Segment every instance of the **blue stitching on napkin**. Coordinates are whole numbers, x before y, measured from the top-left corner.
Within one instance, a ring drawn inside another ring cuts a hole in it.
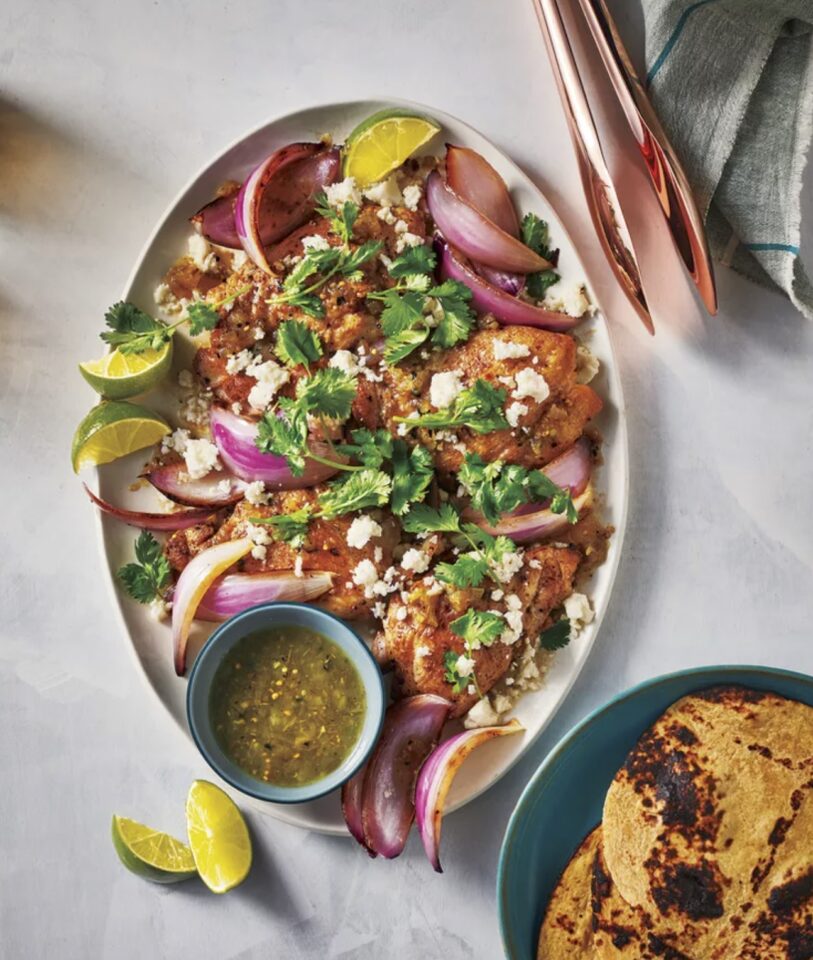
[[[748,243],[743,245],[746,249],[754,251],[779,251],[791,253],[797,256],[800,254],[800,249],[798,246],[781,243]]]
[[[650,84],[661,68],[671,52],[680,36],[691,13],[698,8],[712,1],[713,0],[700,0],[686,9],[680,17],[669,39],[658,57],[653,64],[648,73],[646,79],[647,86]]]

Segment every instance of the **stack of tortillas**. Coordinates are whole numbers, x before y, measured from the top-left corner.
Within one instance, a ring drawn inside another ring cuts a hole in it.
[[[605,801],[602,824],[585,839],[566,868],[548,904],[538,945],[538,960],[581,958],[671,960],[809,960],[813,957],[813,708],[777,695],[735,687],[709,689],[679,700],[645,732],[612,782]]]

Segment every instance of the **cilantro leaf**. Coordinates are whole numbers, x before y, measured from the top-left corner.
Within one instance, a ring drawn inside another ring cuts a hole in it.
[[[158,349],[171,338],[171,329],[130,302],[118,302],[109,308],[105,315],[105,321],[110,330],[101,333],[101,339],[113,347],[117,347],[122,353],[135,354],[150,349]]]
[[[464,640],[470,649],[476,649],[480,646],[491,646],[502,634],[505,628],[504,618],[496,612],[484,611],[469,609],[465,614],[450,623],[450,630]]]
[[[258,431],[255,444],[261,452],[274,454],[285,458],[291,471],[294,476],[301,476],[304,471],[307,448],[308,428],[306,411],[295,402],[283,397],[279,402],[277,408],[266,412],[258,424]]]
[[[211,330],[215,328],[219,321],[219,316],[216,310],[209,304],[203,301],[197,301],[189,305],[187,312],[189,323],[189,331],[192,336],[197,336],[207,330]]]
[[[444,562],[436,564],[435,575],[438,580],[461,589],[479,586],[489,573],[489,565],[484,555],[479,552],[471,551],[460,555],[453,563]]]
[[[478,379],[472,387],[463,390],[456,398],[452,407],[415,418],[397,417],[393,420],[406,424],[408,430],[418,427],[424,427],[428,429],[441,429],[464,426],[482,434],[509,427],[503,408],[507,394],[504,389],[495,387],[486,380]]]
[[[432,341],[442,349],[450,348],[459,342],[467,340],[475,323],[475,316],[469,305],[472,298],[472,292],[466,285],[458,281],[448,279],[441,284],[428,290],[427,295],[436,299],[442,307],[443,316],[433,334]]]
[[[382,300],[385,306],[381,316],[381,325],[383,333],[387,337],[394,336],[412,328],[416,322],[423,322],[423,308],[425,301],[424,297],[417,291],[410,291],[402,292],[393,288],[373,297]]]
[[[524,244],[541,256],[555,265],[558,260],[558,250],[552,249],[549,245],[549,233],[548,224],[532,213],[528,213],[523,219],[521,227],[521,235]],[[553,269],[548,269],[529,274],[526,279],[526,288],[531,297],[537,300],[543,299],[546,290],[560,279],[559,274]]]
[[[160,545],[148,531],[142,531],[135,543],[135,554],[137,562],[123,565],[116,574],[131,597],[141,603],[148,603],[159,597],[169,581],[171,573],[169,564],[163,553]]]
[[[393,473],[391,503],[392,512],[401,517],[411,504],[423,500],[434,476],[434,467],[431,454],[424,446],[416,445],[409,450],[405,440],[395,439],[392,443],[392,457]]]
[[[301,321],[297,320],[287,320],[281,324],[277,331],[275,343],[275,353],[282,362],[289,366],[301,365],[307,367],[312,363],[317,361],[323,354],[322,344],[317,334]]]
[[[384,353],[384,361],[389,366],[393,366],[403,360],[425,343],[430,334],[430,329],[426,326],[405,330],[386,339]]]
[[[571,639],[571,626],[570,621],[567,617],[563,617],[541,633],[539,640],[540,648],[551,651],[559,650],[567,646]]]
[[[311,376],[300,380],[297,384],[297,405],[305,412],[329,419],[344,420],[349,417],[357,389],[356,379],[336,367],[327,367],[317,371]]]
[[[304,545],[313,513],[311,507],[307,505],[291,513],[265,517],[256,517],[251,519],[251,523],[264,525],[272,527],[273,535],[278,539],[288,544],[295,549],[299,549]]]
[[[320,497],[320,515],[328,519],[371,507],[384,506],[388,501],[391,489],[391,481],[388,475],[378,470],[364,469],[330,484],[328,491]]]
[[[472,678],[469,676],[464,676],[459,673],[457,666],[460,655],[453,650],[447,650],[444,655],[444,679],[452,685],[452,693],[459,694],[466,690]]]
[[[550,269],[529,274],[526,279],[526,288],[530,296],[536,300],[543,300],[548,288],[558,282],[560,276],[555,270]]]
[[[329,220],[332,232],[340,238],[345,246],[349,243],[355,222],[358,216],[359,210],[358,205],[350,201],[345,201],[339,211],[329,204],[326,192],[322,191],[316,195],[315,209],[317,214]]]
[[[437,258],[431,247],[424,245],[406,248],[402,254],[393,261],[388,268],[388,273],[395,279],[417,274],[432,274],[436,266]]]
[[[352,443],[339,445],[338,451],[360,460],[363,465],[375,469],[379,469],[385,461],[391,459],[393,454],[393,437],[387,430],[381,429],[374,432],[363,428],[351,430]]]
[[[461,533],[460,517],[452,506],[443,502],[439,508],[435,509],[424,504],[414,504],[402,519],[402,525],[404,530],[409,533],[423,533],[444,532]]]
[[[340,268],[342,273],[346,276],[353,274],[358,270],[360,266],[367,262],[379,253],[383,245],[381,241],[367,241],[359,246],[356,250],[351,252],[342,262]]]

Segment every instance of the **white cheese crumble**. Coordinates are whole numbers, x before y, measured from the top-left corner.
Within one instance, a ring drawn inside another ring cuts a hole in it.
[[[408,612],[406,606],[401,606],[396,610],[395,615],[396,620],[403,621],[407,618]]]
[[[204,273],[208,272],[216,263],[216,256],[213,252],[209,243],[201,234],[195,232],[188,237],[188,254],[197,269]]]
[[[584,284],[561,279],[547,289],[543,303],[546,308],[553,311],[562,312],[574,317],[581,317],[591,310],[591,305],[586,295]]]
[[[261,326],[258,326],[253,329],[254,340],[257,341],[264,339],[266,335],[265,329]]]
[[[236,272],[242,268],[248,261],[248,256],[244,250],[234,250],[232,254],[231,268],[233,272]]]
[[[254,505],[262,505],[269,503],[269,495],[266,490],[264,482],[259,480],[248,483],[245,489],[244,494],[245,500]]]
[[[365,596],[373,596],[373,588],[378,580],[378,572],[373,562],[368,559],[364,559],[357,564],[352,573],[352,579],[355,584],[364,588]]]
[[[499,723],[499,716],[493,708],[487,698],[483,698],[474,705],[463,719],[463,724],[466,729],[471,729],[479,727],[491,726]]]
[[[592,622],[595,615],[590,603],[589,599],[584,593],[574,593],[565,599],[564,604],[565,614],[570,621],[571,625],[571,630],[574,635],[578,633],[584,626]]]
[[[324,190],[328,203],[332,206],[338,209],[342,208],[346,202],[351,202],[359,206],[362,200],[361,193],[356,184],[354,177],[347,177],[342,181],[335,184],[327,185]]]
[[[600,363],[597,357],[586,346],[579,344],[576,350],[576,381],[581,384],[586,384],[591,382],[599,372],[600,367]]]
[[[303,557],[301,554],[297,554],[294,564],[294,575],[299,578],[303,577]]]
[[[455,666],[456,672],[462,677],[468,677],[472,675],[475,667],[475,659],[462,655],[458,657]]]
[[[230,375],[234,375],[243,371],[251,364],[255,361],[255,357],[253,353],[246,348],[237,353],[229,356],[226,361],[226,372]]]
[[[390,207],[384,206],[379,209],[376,214],[378,218],[388,225],[394,225],[397,219]],[[392,261],[384,255],[382,253],[379,258],[384,265],[389,266]]]
[[[404,554],[401,561],[402,568],[418,574],[424,573],[429,568],[430,562],[430,558],[422,551],[415,548],[409,548]]]
[[[249,523],[246,527],[246,533],[253,545],[251,552],[251,556],[256,559],[262,561],[266,559],[267,551],[267,545],[271,543],[272,539],[267,530],[264,526]]]
[[[502,583],[506,583],[522,568],[524,552],[518,549],[516,552],[504,554],[500,561],[493,566],[493,572],[497,580]]]
[[[495,360],[513,359],[526,357],[530,355],[530,348],[525,344],[502,340],[493,340],[492,345],[493,353]]]
[[[178,375],[178,383],[182,388],[187,389],[194,386],[194,380],[192,372],[187,369],[182,369]]]
[[[445,372],[434,374],[430,384],[430,403],[437,409],[444,409],[450,407],[464,388],[462,381],[463,370],[453,370]]]
[[[394,174],[385,180],[372,184],[363,190],[363,196],[371,201],[384,207],[399,206],[404,202],[404,198],[401,193]]]
[[[522,416],[528,413],[529,409],[527,405],[523,404],[518,401],[514,401],[506,408],[506,419],[511,427],[517,427]]]
[[[426,241],[421,236],[408,232],[403,232],[398,235],[396,242],[396,252],[400,254],[407,248],[423,245]]]
[[[183,455],[190,480],[200,479],[215,469],[220,467],[218,456],[218,450],[214,443],[207,439],[188,439],[184,447]]]
[[[330,249],[330,244],[326,238],[320,235],[312,235],[302,238],[302,245],[305,251],[322,251]]]
[[[403,188],[403,203],[410,211],[416,211],[422,195],[422,190],[420,185],[416,184],[410,184]]]
[[[247,374],[254,377],[257,381],[249,393],[248,402],[256,410],[263,411],[268,407],[280,388],[290,381],[290,372],[271,359],[261,363],[255,362],[245,370]]]
[[[516,387],[510,395],[518,400],[527,396],[540,403],[547,399],[550,394],[550,389],[544,377],[531,367],[526,367],[515,374]]]
[[[371,539],[376,537],[380,537],[382,533],[382,527],[369,515],[363,514],[354,518],[347,532],[346,537],[347,544],[352,548],[360,549],[364,548]]]
[[[414,653],[416,657],[421,658],[425,657],[430,655],[432,651],[430,647],[426,645],[420,645],[415,648]]]
[[[328,366],[340,369],[349,376],[356,376],[359,372],[359,365],[357,357],[349,350],[345,349],[341,349],[336,351],[330,360]]]
[[[170,434],[163,437],[161,445],[161,453],[165,454],[171,451],[174,451],[182,455],[190,438],[190,434],[188,430],[184,429],[176,429]]]
[[[152,601],[149,608],[151,617],[158,622],[162,622],[167,620],[169,616],[171,607],[166,601],[159,597]]]

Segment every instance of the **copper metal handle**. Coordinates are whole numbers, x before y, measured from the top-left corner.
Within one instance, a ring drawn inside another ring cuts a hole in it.
[[[644,291],[633,245],[604,156],[595,124],[556,0],[532,0],[547,47],[554,75],[576,152],[587,202],[595,228],[613,270],[632,305],[651,334],[654,327]]]
[[[717,300],[715,280],[702,219],[687,178],[633,66],[604,0],[576,0],[587,22],[610,78],[613,88],[639,147],[676,247],[709,313],[717,313]]]

